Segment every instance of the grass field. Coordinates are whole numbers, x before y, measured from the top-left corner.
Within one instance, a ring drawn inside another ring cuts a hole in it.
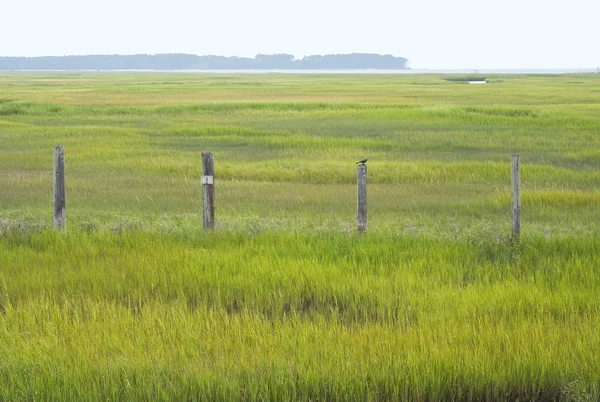
[[[488,84],[474,86],[436,75],[322,75],[139,73],[1,73],[0,82],[0,400],[600,400],[600,80],[600,75],[488,76]],[[52,232],[52,146],[66,145],[67,236]],[[216,232],[201,233],[200,151],[215,152]],[[522,239],[518,245],[510,242],[510,154],[522,155]],[[369,235],[356,237],[356,160],[368,157]]]

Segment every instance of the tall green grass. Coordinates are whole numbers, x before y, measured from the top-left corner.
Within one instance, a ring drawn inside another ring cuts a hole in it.
[[[4,357],[0,363],[0,394],[3,399],[131,399],[270,400],[303,399],[352,400],[444,399],[567,400],[598,398],[600,341],[596,329],[600,322],[598,260],[599,238],[525,238],[518,247],[507,242],[433,240],[427,237],[370,235],[358,238],[340,235],[222,233],[217,235],[184,237],[133,233],[118,235],[105,232],[64,236],[46,232],[26,237],[8,235],[0,244],[0,311],[0,341]]]
[[[596,75],[526,76],[488,76],[486,86],[468,86],[437,75],[253,75],[84,73],[2,73],[0,81],[0,400],[600,400],[599,263],[600,76]],[[52,145],[66,145],[67,235],[52,232]],[[200,151],[215,152],[216,231],[202,233],[200,183]],[[522,239],[518,244],[510,240],[510,154],[522,155]],[[356,237],[355,162],[366,157],[368,161],[369,234]]]
[[[214,150],[217,162],[218,218],[225,229],[255,226],[312,229],[324,223],[338,231],[353,225],[353,161],[369,157],[370,196],[372,231],[393,228],[402,231],[426,224],[431,233],[453,233],[455,225],[467,228],[505,225],[510,153],[520,152],[523,162],[525,232],[549,234],[567,231],[583,234],[597,230],[594,195],[599,183],[598,75],[517,76],[489,76],[487,86],[477,87],[448,81],[449,76],[221,75],[193,74],[57,73],[5,73],[0,75],[0,188],[0,215],[5,227],[24,226],[39,228],[48,226],[51,195],[51,147],[59,142],[67,147],[67,185],[70,228],[162,226],[166,220],[194,224],[198,221],[199,151]],[[534,203],[527,190],[545,193],[543,201]],[[582,196],[591,203],[564,203],[560,200]]]

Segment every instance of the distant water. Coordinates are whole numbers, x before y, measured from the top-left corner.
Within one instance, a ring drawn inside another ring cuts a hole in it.
[[[594,68],[581,68],[577,69],[482,69],[478,70],[468,69],[416,69],[394,70],[366,69],[313,70],[119,70],[122,71],[137,71],[158,72],[162,71],[169,72],[177,72],[188,73],[192,72],[203,73],[208,73],[257,74],[266,74],[270,73],[287,74],[559,74],[582,73],[594,73],[599,72]]]
[[[130,70],[21,70],[19,71],[62,72],[147,72],[190,73],[205,73],[228,74],[270,74],[274,73],[279,74],[549,74],[600,73],[599,68],[577,68],[551,69],[533,68],[531,69],[481,69],[477,70],[469,69],[417,69],[395,70],[365,69],[314,70],[152,70],[148,69]]]

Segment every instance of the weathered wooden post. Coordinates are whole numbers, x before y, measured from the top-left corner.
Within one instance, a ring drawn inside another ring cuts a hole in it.
[[[357,210],[358,232],[360,234],[367,231],[367,167],[365,163],[360,163],[357,167]]]
[[[54,227],[60,231],[66,232],[66,209],[65,186],[64,155],[64,146],[60,145],[54,147]]]
[[[201,179],[202,189],[203,213],[203,230],[210,230],[214,229],[214,156],[212,152],[202,152],[202,175]]]
[[[512,155],[512,177],[511,181],[512,193],[512,200],[511,204],[512,216],[512,238],[514,241],[518,241],[520,236],[521,224],[521,217],[520,219],[521,211],[520,188],[520,162],[519,155],[515,154],[516,155]]]

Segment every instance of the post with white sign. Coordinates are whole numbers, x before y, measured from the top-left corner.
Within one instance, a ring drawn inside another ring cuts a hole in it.
[[[210,230],[214,229],[214,156],[212,152],[202,152],[202,175],[201,179],[202,189],[203,213],[203,230]]]
[[[64,147],[65,146],[60,145],[54,147],[54,227],[61,232],[66,232],[66,208],[65,185]]]
[[[367,231],[367,167],[365,163],[360,163],[357,168],[357,210],[358,232],[360,234]]]
[[[512,193],[512,200],[511,204],[512,216],[512,241],[519,241],[521,228],[521,211],[520,188],[520,160],[519,155],[512,155],[512,177],[511,181]]]

